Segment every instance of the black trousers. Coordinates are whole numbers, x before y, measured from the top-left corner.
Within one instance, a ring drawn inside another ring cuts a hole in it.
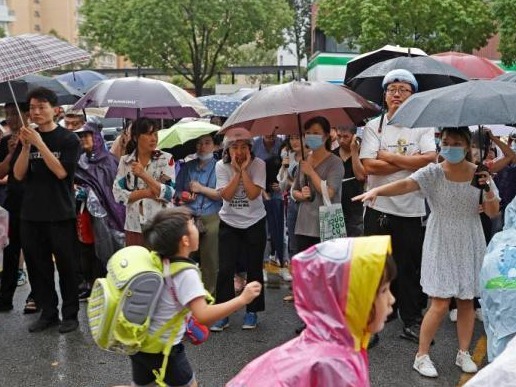
[[[424,237],[424,229],[421,217],[402,217],[383,213],[374,209],[367,207],[364,217],[364,235],[391,235],[393,257],[397,266],[397,279],[391,283],[391,291],[396,299],[396,304],[402,320],[406,326],[410,326],[421,321],[422,317],[422,310],[426,305],[427,298],[423,293],[420,283],[421,269],[422,248]]]
[[[241,229],[230,226],[221,220],[219,227],[219,269],[217,278],[216,295],[216,303],[223,303],[235,297],[234,280],[233,280],[238,259],[240,254],[244,251],[247,258],[247,282],[258,281],[263,285],[263,255],[266,243],[266,219],[265,217],[246,229]],[[247,312],[257,312],[265,310],[265,301],[263,289],[259,296],[247,306]]]
[[[12,305],[15,291],[17,287],[17,278],[21,248],[20,231],[20,221],[19,214],[15,213],[9,213],[9,244],[4,248],[3,271],[0,287],[0,303],[7,305]]]
[[[54,279],[54,263],[52,258],[54,256],[59,278],[60,291],[63,302],[61,311],[63,320],[76,319],[79,309],[77,275],[77,262],[79,258],[79,253],[75,219],[56,222],[45,222],[21,221],[21,239],[28,272],[37,305],[42,309],[41,319],[52,319],[58,317],[58,299]]]

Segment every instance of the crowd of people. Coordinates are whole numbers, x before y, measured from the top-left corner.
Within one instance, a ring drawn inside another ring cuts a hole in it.
[[[491,236],[503,227],[503,210],[515,196],[513,171],[516,167],[515,137],[506,142],[485,129],[486,148],[481,152],[469,128],[406,128],[387,124],[404,100],[418,91],[418,81],[406,70],[393,70],[382,80],[386,112],[366,123],[359,137],[356,127],[332,126],[323,115],[305,121],[300,135],[253,137],[244,127],[226,130],[219,153],[212,134],[198,137],[195,155],[182,164],[158,147],[159,122],[143,117],[127,123],[123,133],[108,151],[98,123],[79,112],[59,112],[54,92],[41,88],[31,91],[26,104],[20,102],[21,118],[14,104],[5,105],[6,123],[11,132],[0,140],[0,178],[7,177],[3,205],[9,212],[9,244],[5,249],[0,294],[0,312],[10,312],[24,257],[31,289],[24,312],[41,314],[27,329],[36,333],[57,325],[62,334],[78,329],[79,301],[88,299],[94,280],[105,275],[108,258],[123,246],[140,245],[155,251],[171,231],[171,254],[196,260],[201,270],[204,287],[215,296],[218,307],[209,311],[197,301],[202,291],[181,292],[180,301],[218,333],[229,327],[229,313],[246,305],[242,329],[255,329],[258,325],[258,313],[265,311],[266,260],[276,264],[281,279],[288,283],[294,278],[292,298],[305,325],[299,329],[304,338],[315,334],[321,343],[334,338],[317,336],[307,316],[316,312],[318,302],[311,300],[307,284],[318,285],[302,270],[348,271],[351,264],[373,279],[368,300],[353,310],[361,310],[360,324],[348,311],[324,310],[346,329],[334,328],[332,335],[350,335],[351,340],[336,340],[348,356],[377,344],[383,323],[399,318],[404,324],[399,337],[419,344],[412,367],[427,378],[439,375],[428,353],[442,319],[455,304],[458,342],[456,365],[469,374],[478,370],[469,353],[475,317],[475,298],[479,297],[479,275],[485,250]],[[380,252],[356,242],[363,254],[343,253],[330,259],[337,252],[325,243],[328,256],[313,247],[320,243],[319,208],[324,205],[322,190],[326,190],[331,203],[342,205],[348,237],[368,236],[381,246]],[[277,354],[269,354],[249,366],[230,385],[248,385],[266,369],[262,365],[278,361]],[[186,356],[171,357],[171,370],[183,369],[180,379],[169,378],[171,385],[197,385]],[[152,381],[152,370],[142,354],[132,358],[136,386]],[[343,285],[346,295],[360,291],[359,285],[328,282],[321,287],[336,287],[330,292],[319,289],[318,296],[332,298]],[[356,378],[348,377],[360,385],[369,383],[364,358],[354,358]],[[374,256],[381,270],[374,274],[357,262],[365,256]],[[60,314],[54,279],[54,264],[57,269],[62,303]],[[182,224],[173,234],[169,218]],[[329,369],[330,381],[342,372]],[[299,349],[305,345],[298,342],[287,345]],[[191,278],[194,291],[200,284]],[[240,290],[243,296],[233,301]],[[185,211],[170,210],[181,206]]]

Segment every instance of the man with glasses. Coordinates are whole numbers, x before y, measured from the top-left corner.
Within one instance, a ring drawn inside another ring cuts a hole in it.
[[[65,114],[64,117],[64,124],[65,128],[72,132],[77,130],[83,127],[86,122],[86,118],[82,112],[70,109],[68,109]]]
[[[376,201],[367,203],[364,218],[364,235],[389,234],[392,238],[393,253],[398,269],[398,275],[396,280],[392,282],[391,290],[395,297],[397,304],[390,319],[396,318],[398,311],[404,325],[401,337],[418,343],[420,326],[425,300],[420,283],[421,260],[424,231],[422,220],[426,213],[424,199],[415,193],[391,197],[378,197]],[[368,185],[369,189],[408,177],[413,172],[436,160],[436,150],[433,128],[421,128],[413,129],[386,124],[402,103],[418,90],[418,84],[413,74],[405,70],[397,69],[388,73],[383,80],[384,99],[386,107],[386,114],[372,120],[365,126],[360,158],[368,176]]]

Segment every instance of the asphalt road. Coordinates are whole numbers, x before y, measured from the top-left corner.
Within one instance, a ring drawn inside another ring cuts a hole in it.
[[[59,334],[56,327],[40,333],[28,333],[27,325],[36,319],[37,315],[23,315],[22,310],[29,286],[18,287],[15,298],[15,310],[0,314],[0,387],[32,386],[87,387],[110,386],[130,383],[131,372],[128,358],[100,350],[90,337],[85,316],[85,304],[81,305],[80,330],[65,335]],[[277,289],[266,289],[266,312],[260,314],[258,328],[253,331],[241,331],[243,312],[238,312],[230,318],[230,328],[221,333],[212,334],[208,342],[196,347],[187,343],[187,353],[201,386],[222,386],[246,364],[257,356],[295,336],[294,330],[300,323],[292,303],[283,303],[282,298],[288,291],[287,286]],[[402,325],[398,320],[389,323],[381,335],[380,344],[370,352],[370,375],[372,386],[425,386],[454,386],[465,380],[460,371],[454,364],[457,345],[454,324],[446,320],[439,332],[431,354],[440,374],[438,379],[427,379],[420,376],[411,368],[417,345],[399,338]],[[481,336],[482,324],[476,323],[473,348]],[[480,363],[483,358],[483,349],[481,341],[475,355]]]

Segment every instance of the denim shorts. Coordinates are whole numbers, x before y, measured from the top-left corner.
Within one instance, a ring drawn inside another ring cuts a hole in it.
[[[186,386],[190,386],[195,379],[195,376],[188,360],[184,349],[184,345],[180,343],[173,347],[169,356],[167,367],[164,380],[167,385],[177,387]],[[132,375],[133,383],[137,386],[147,386],[155,381],[153,370],[159,371],[162,365],[163,359],[163,354],[155,354],[139,352],[134,355],[130,356],[132,367]]]

